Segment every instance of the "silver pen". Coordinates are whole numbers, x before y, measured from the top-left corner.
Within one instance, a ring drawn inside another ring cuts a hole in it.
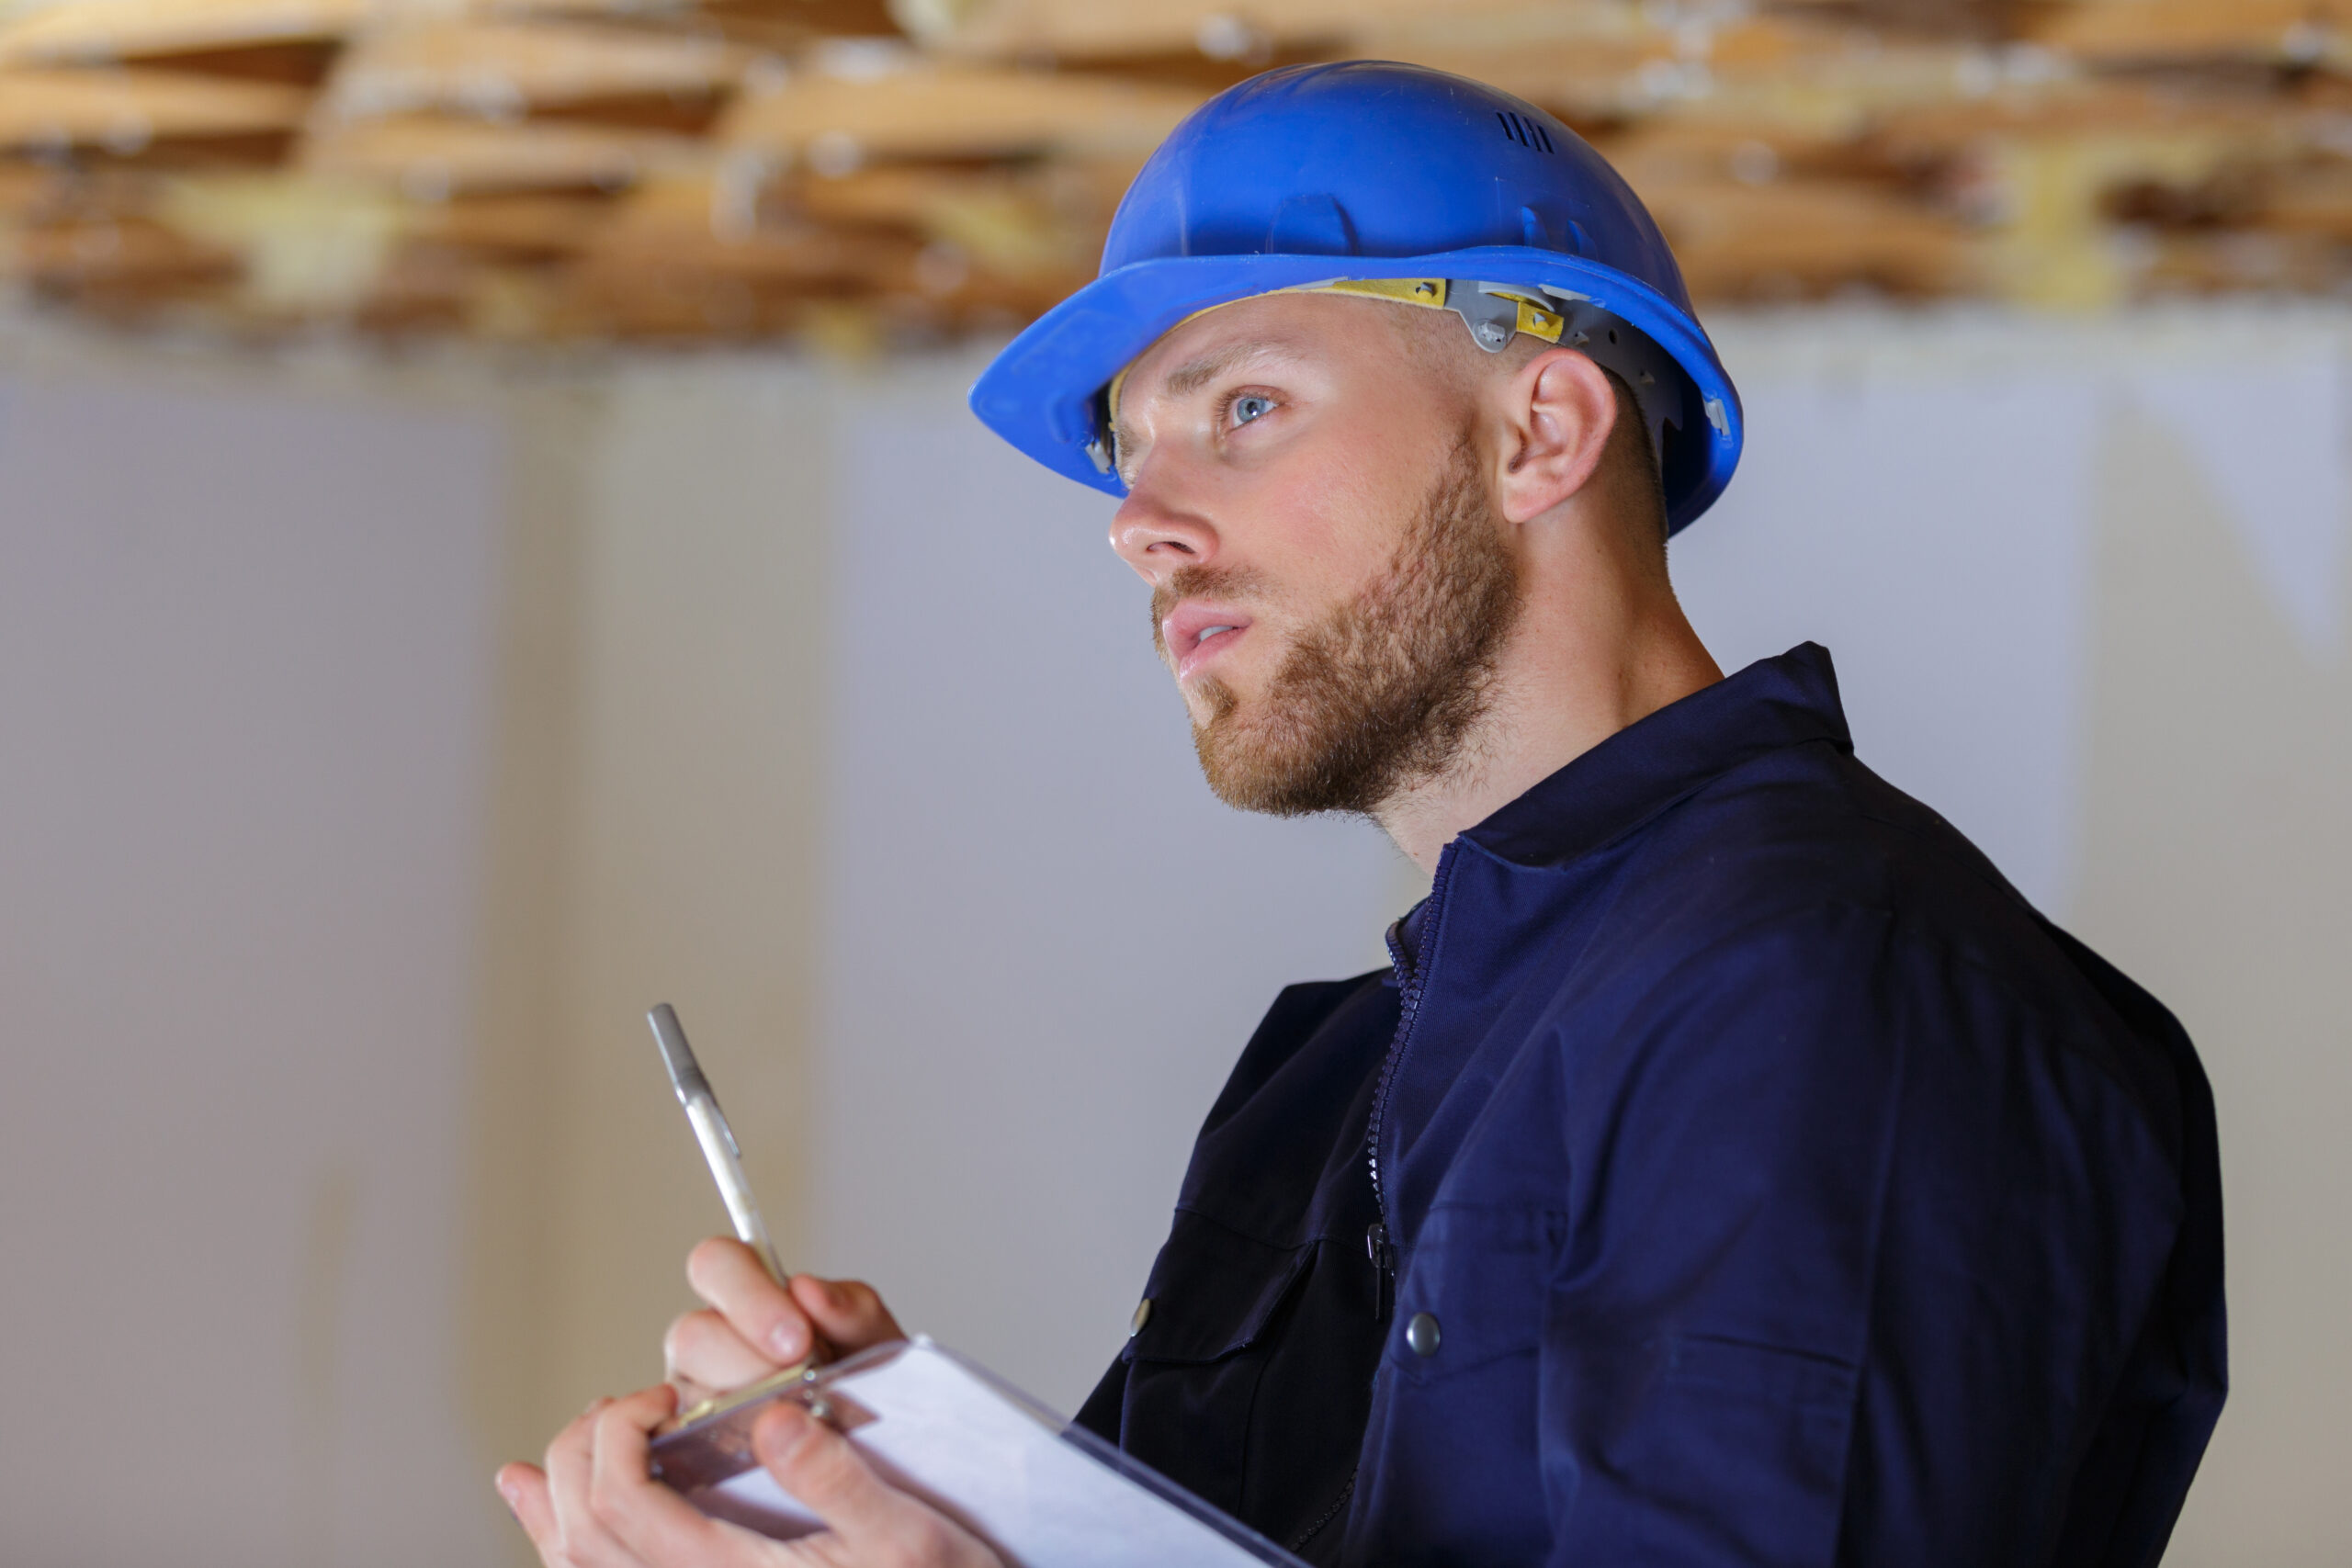
[[[748,1247],[780,1287],[787,1279],[742,1167],[740,1147],[691,1049],[672,1005],[663,1002],[647,1015],[672,1083],[726,1205],[738,1238]],[[816,1367],[833,1354],[813,1326],[808,1356],[744,1388],[715,1393],[665,1421],[657,1435],[669,1433],[719,1412],[754,1403],[777,1390],[814,1378]]]
[[[689,1045],[673,1007],[665,1002],[653,1008],[647,1015],[671,1080],[724,1201],[738,1238],[752,1249],[780,1286],[787,1279],[742,1167],[740,1147]]]

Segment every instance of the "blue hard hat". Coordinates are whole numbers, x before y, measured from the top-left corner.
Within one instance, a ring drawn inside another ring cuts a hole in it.
[[[1107,461],[1103,391],[1114,377],[1170,329],[1201,310],[1275,291],[1355,280],[1452,279],[1457,299],[1517,307],[1517,331],[1538,320],[1634,383],[1658,450],[1670,532],[1689,524],[1720,495],[1736,465],[1744,430],[1736,391],[1693,314],[1679,268],[1650,215],[1615,171],[1566,125],[1521,99],[1459,76],[1406,63],[1356,61],[1272,70],[1226,91],[1193,113],[1153,154],[1114,214],[1098,277],[1031,324],[985,370],[969,395],[975,414],[1020,450],[1056,470],[1115,495],[1125,488]],[[1499,348],[1512,328],[1508,313],[1500,333],[1465,305],[1459,307],[1484,347]],[[1619,337],[1639,349],[1629,358],[1603,353]]]

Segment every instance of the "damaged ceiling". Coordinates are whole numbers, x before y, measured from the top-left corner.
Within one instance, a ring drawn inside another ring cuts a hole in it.
[[[2064,310],[2159,295],[2247,290],[2333,293],[2352,277],[2352,0],[0,0],[0,286],[36,308],[131,326],[191,324],[265,336],[321,330],[534,342],[808,338],[855,350],[1017,324],[1091,276],[1111,209],[1149,149],[1206,95],[1271,64],[1361,56],[1421,62],[1489,81],[1554,110],[1612,158],[1657,212],[1702,301],[1977,296]]]

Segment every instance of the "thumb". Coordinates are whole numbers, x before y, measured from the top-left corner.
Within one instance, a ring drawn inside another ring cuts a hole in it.
[[[852,1560],[947,1563],[965,1562],[978,1543],[944,1516],[885,1481],[844,1436],[813,1416],[796,1401],[779,1399],[753,1429],[754,1454],[785,1490],[812,1511],[839,1538]]]

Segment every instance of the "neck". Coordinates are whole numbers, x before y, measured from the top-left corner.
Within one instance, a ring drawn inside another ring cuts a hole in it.
[[[1608,562],[1602,570],[1572,574],[1572,581],[1603,586],[1607,592],[1531,592],[1496,662],[1488,705],[1444,773],[1402,788],[1372,814],[1398,847],[1425,872],[1433,872],[1445,844],[1615,732],[1723,677],[1663,581],[1631,581]]]

